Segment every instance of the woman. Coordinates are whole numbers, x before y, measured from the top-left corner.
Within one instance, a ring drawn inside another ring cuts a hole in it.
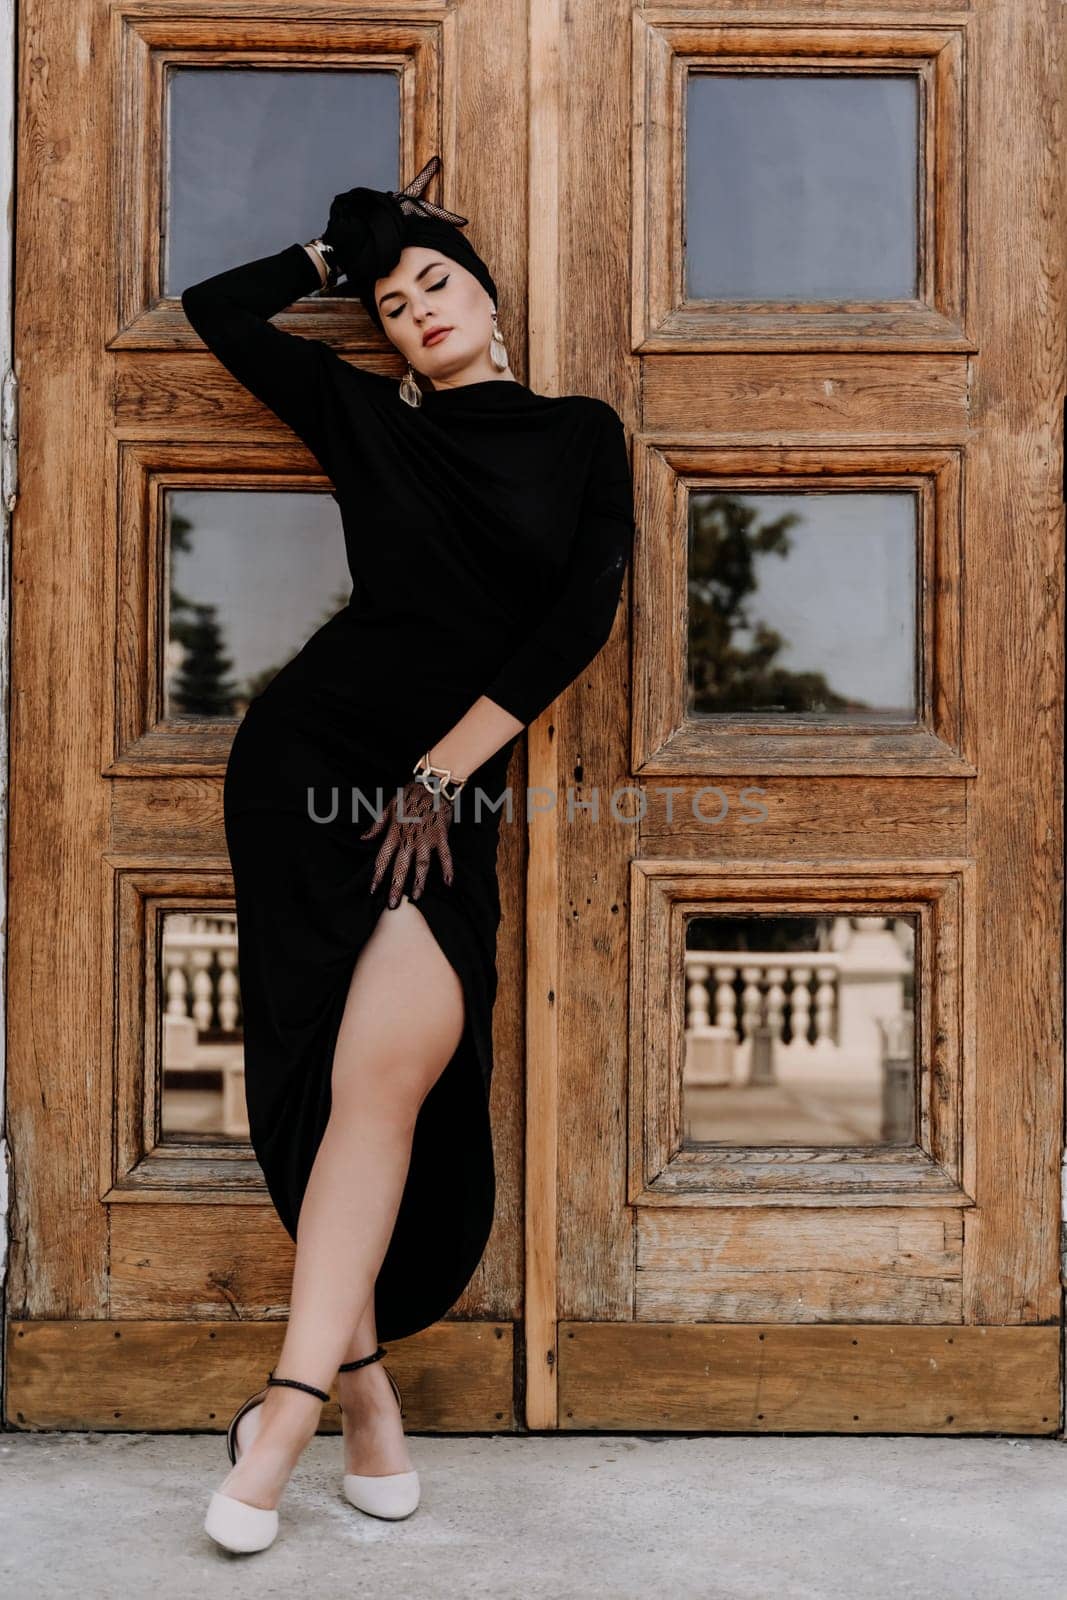
[[[623,424],[609,404],[589,396],[542,397],[513,377],[496,323],[496,284],[458,227],[467,220],[419,198],[440,164],[436,155],[403,191],[352,190],[335,197],[324,236],[210,277],[181,295],[190,322],[223,365],[301,437],[335,487],[354,593],[250,704],[234,738],[224,784],[224,822],[234,878],[250,1136],[275,1208],[297,1246],[289,1318],[276,1373],[234,1416],[226,1437],[233,1468],[211,1500],[205,1527],[230,1550],[266,1549],[277,1533],[277,1504],[337,1374],[345,1443],[344,1491],[353,1504],[380,1516],[410,1515],[420,1490],[403,1435],[399,1392],[377,1343],[428,1328],[454,1305],[481,1259],[493,1220],[495,1181],[489,1109],[498,899],[496,855],[509,759],[519,734],[592,661],[612,629],[633,535],[632,486]],[[327,343],[279,331],[268,319],[341,273],[409,365],[401,382],[346,363]],[[509,799],[521,820],[526,797]]]

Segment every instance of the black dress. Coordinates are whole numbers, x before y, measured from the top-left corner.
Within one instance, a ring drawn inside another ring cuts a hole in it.
[[[484,694],[527,724],[558,696],[596,655],[612,628],[633,536],[632,487],[624,427],[611,405],[590,396],[546,397],[508,378],[425,392],[419,409],[400,399],[399,380],[353,366],[324,342],[278,330],[269,317],[320,286],[317,268],[301,244],[295,244],[187,287],[180,299],[191,324],[224,367],[301,437],[332,482],[343,525],[353,594],[249,704],[232,744],[223,791],[226,840],[233,870],[250,1139],[281,1221],[294,1240],[302,1196],[329,1116],[334,1048],[354,964],[386,903],[389,875],[372,896],[368,888],[382,837],[359,839],[423,754]],[[495,859],[515,736],[473,773],[459,796],[449,836],[455,882],[446,886],[436,854],[417,905],[463,984],[466,1016],[461,1044],[419,1108],[405,1190],[374,1294],[379,1339],[398,1339],[434,1324],[462,1294],[482,1256],[494,1216],[495,1178],[489,1109],[499,901]],[[522,826],[526,797],[520,787],[511,795],[512,819]]]

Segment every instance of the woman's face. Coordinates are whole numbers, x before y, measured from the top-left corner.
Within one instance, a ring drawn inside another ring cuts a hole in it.
[[[375,282],[375,297],[385,333],[416,371],[430,378],[436,388],[499,375],[488,354],[493,325],[493,302],[481,282],[456,260],[428,247],[405,246],[395,269]],[[422,337],[432,330],[447,328],[451,331],[426,345]]]

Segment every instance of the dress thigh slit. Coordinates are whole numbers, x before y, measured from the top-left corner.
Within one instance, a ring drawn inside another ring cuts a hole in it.
[[[303,1195],[330,1115],[333,1057],[355,964],[386,905],[387,883],[368,893],[379,840],[361,841],[352,825],[319,823],[293,809],[230,808],[225,820],[234,883],[244,1038],[244,1077],[251,1143],[279,1218],[294,1242]],[[496,989],[495,916],[486,917],[485,880],[465,869],[454,835],[455,883],[446,886],[435,863],[417,905],[463,986],[465,1026],[457,1048],[419,1107],[409,1166],[393,1232],[375,1284],[375,1319],[379,1340],[399,1339],[431,1325],[450,1309],[471,1279],[485,1248],[493,1220],[495,1181],[489,1102],[492,1067],[492,1012]]]

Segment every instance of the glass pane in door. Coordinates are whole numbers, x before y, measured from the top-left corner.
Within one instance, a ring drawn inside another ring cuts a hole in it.
[[[398,75],[390,70],[220,67],[171,69],[167,79],[164,203],[161,294],[178,296],[185,287],[227,267],[271,253],[319,235],[327,224],[332,196],[359,184],[387,190],[399,188],[400,92]]]
[[[913,916],[785,915],[692,916],[687,920],[685,960],[685,1036],[682,1075],[683,1144],[747,1146],[909,1146],[916,1143],[917,1065],[915,1056],[916,920]]]
[[[915,722],[919,703],[920,648],[917,595],[918,508],[915,495],[906,491],[805,493],[715,492],[703,490],[690,493],[688,513],[688,714],[693,717],[721,714],[810,722],[904,724]]]
[[[164,719],[240,718],[250,701],[328,618],[348,603],[352,590],[338,504],[329,492],[170,490],[165,497],[166,613],[159,630],[165,654],[160,665]]]
[[[157,975],[157,1004],[161,1021],[162,1139],[184,1142],[199,1137],[210,1143],[249,1139],[243,1075],[243,1037],[239,989],[235,914],[227,911],[184,912],[164,911],[160,970]]]
[[[920,230],[920,106],[918,77],[913,73],[728,73],[693,70],[688,77],[685,141],[685,299],[805,303],[913,300],[918,294]]]

